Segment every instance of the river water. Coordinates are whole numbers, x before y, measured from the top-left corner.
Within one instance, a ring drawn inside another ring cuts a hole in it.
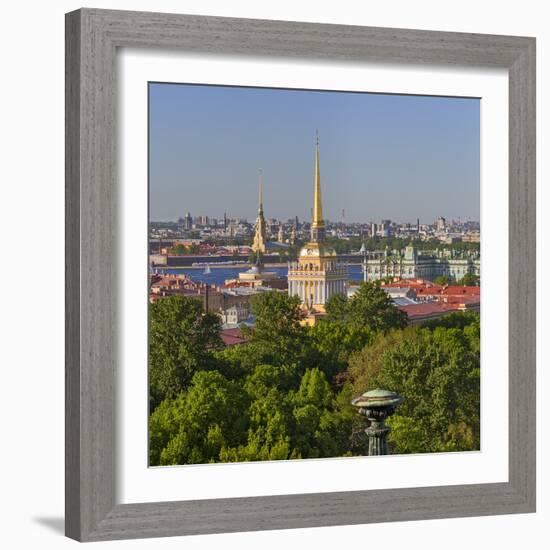
[[[209,274],[204,274],[204,268],[180,268],[176,269],[168,268],[156,268],[157,273],[180,274],[185,274],[192,278],[194,281],[207,283],[210,285],[222,285],[228,279],[234,279],[238,278],[238,274],[248,270],[250,266],[240,266],[238,267],[212,267]],[[363,281],[362,269],[360,265],[350,265],[348,268],[348,279],[356,281]],[[275,272],[278,276],[286,278],[288,269],[285,265],[278,267],[266,267],[263,271],[270,272]]]

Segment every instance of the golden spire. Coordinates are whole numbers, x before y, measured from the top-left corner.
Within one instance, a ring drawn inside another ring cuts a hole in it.
[[[258,252],[265,253],[266,243],[267,241],[266,224],[263,211],[263,173],[261,169],[259,171],[258,212],[256,222],[255,233],[252,248],[253,251]]]
[[[318,133],[316,133],[315,167],[314,192],[314,199],[312,223],[312,228],[324,228],[324,222],[322,210],[321,188],[320,179],[319,154],[319,144]]]
[[[258,211],[259,213],[263,213],[263,174],[262,169],[259,169],[259,200],[258,205],[259,203]]]

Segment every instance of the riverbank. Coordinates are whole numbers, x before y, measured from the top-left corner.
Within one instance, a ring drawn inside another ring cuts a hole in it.
[[[208,263],[209,269],[229,269],[233,268],[238,269],[250,269],[255,264],[246,263],[224,264],[220,264],[204,262],[201,262],[201,265],[195,266],[169,266],[157,265],[152,268],[162,270],[167,270],[167,269],[176,271],[179,270],[204,270]],[[263,269],[278,268],[287,268],[286,263],[269,263],[261,265]],[[360,266],[361,264],[348,263],[347,266]]]
[[[210,271],[205,274],[205,266],[183,267],[177,267],[173,266],[167,267],[156,266],[155,268],[158,273],[164,274],[187,275],[197,282],[220,286],[224,284],[226,280],[237,279],[240,274],[251,268],[250,264],[245,264],[241,265],[216,265],[218,266],[210,265]],[[275,272],[280,277],[286,279],[288,272],[288,267],[284,264],[268,264],[264,266],[265,271]],[[361,265],[350,265],[348,272],[349,280],[355,282],[359,282],[363,279]]]

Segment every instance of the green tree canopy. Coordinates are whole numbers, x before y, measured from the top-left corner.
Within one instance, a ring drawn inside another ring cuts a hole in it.
[[[169,296],[150,304],[149,367],[149,381],[151,409],[154,409],[164,398],[174,398],[182,391],[186,389],[195,371],[209,369],[213,363],[212,350],[223,346],[219,335],[221,324],[220,317],[213,313],[203,313],[201,302],[193,298],[178,296]]]
[[[257,317],[253,328],[243,327],[243,331],[250,339],[250,345],[257,357],[258,361],[274,364],[285,364],[294,363],[303,356],[303,350],[305,342],[305,330],[300,323],[303,318],[300,299],[296,296],[289,296],[285,293],[273,290],[258,294],[253,297],[251,305],[251,312]]]
[[[374,333],[368,326],[359,326],[327,319],[320,319],[314,326],[308,327],[309,355],[308,365],[318,366],[331,381],[335,375],[346,370],[350,354],[363,348],[372,340]]]
[[[378,387],[382,387],[399,393],[406,398],[388,422],[392,430],[388,438],[394,453],[419,453],[479,449],[479,334],[475,321],[463,329],[437,327],[432,330],[421,328],[413,328],[379,337],[371,348],[366,348],[350,359],[349,375],[356,395]]]
[[[376,282],[367,282],[360,284],[354,295],[350,298],[338,295],[329,298],[325,306],[328,320],[344,323],[353,327],[367,328],[375,332],[405,327],[407,323],[407,316],[396,307],[387,293]]]
[[[242,413],[248,407],[248,396],[238,383],[228,380],[216,371],[209,372],[197,372],[194,376],[188,391],[180,393],[176,399],[165,399],[150,416],[150,465],[166,465],[204,463],[218,461],[221,449],[225,446],[239,445],[245,438],[248,425],[248,417]]]
[[[427,322],[422,328],[406,326],[405,317],[392,303],[386,292],[375,283],[365,283],[351,299],[338,295],[331,298],[326,307],[328,314],[313,326],[302,326],[302,312],[299,299],[276,291],[265,292],[255,296],[252,303],[257,325],[251,329],[242,328],[248,341],[240,346],[223,347],[219,338],[220,322],[217,314],[203,314],[201,302],[192,298],[168,297],[151,304],[150,377],[151,385],[150,444],[150,464],[157,465],[312,458],[365,454],[364,420],[350,403],[352,398],[366,391],[380,387],[401,393],[406,399],[387,423],[391,428],[389,442],[392,453],[410,453],[479,449],[479,369],[480,335],[479,313],[459,312]]]
[[[457,284],[464,286],[479,286],[479,276],[476,275],[471,273],[466,273],[462,278],[457,281]]]
[[[170,248],[170,254],[175,255],[183,255],[187,253],[187,249],[184,245],[180,243]]]

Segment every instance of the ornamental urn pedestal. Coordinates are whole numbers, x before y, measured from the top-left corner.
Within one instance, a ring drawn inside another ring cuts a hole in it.
[[[390,430],[385,424],[386,418],[394,413],[397,406],[403,402],[404,398],[395,392],[380,389],[376,389],[367,392],[352,400],[352,404],[358,408],[358,413],[366,417],[369,421],[369,426],[365,429],[368,439],[368,443],[367,456],[385,455],[389,454],[387,440],[387,436]]]

